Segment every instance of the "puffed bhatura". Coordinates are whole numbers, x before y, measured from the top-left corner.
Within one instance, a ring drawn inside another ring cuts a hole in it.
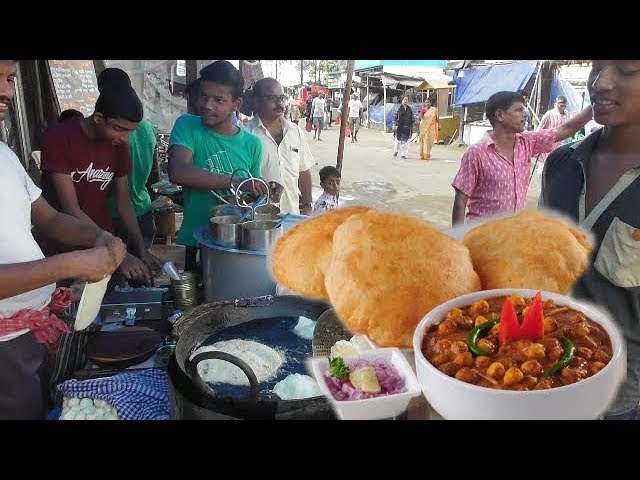
[[[305,296],[328,298],[324,280],[325,272],[331,262],[332,254],[332,241],[335,230],[344,221],[352,215],[368,211],[369,207],[354,206],[335,209],[305,221],[293,227],[279,240],[274,248],[271,259],[273,273],[278,282],[290,289]]]
[[[480,280],[474,271],[468,249],[459,242],[430,227],[418,218],[372,210],[366,213],[351,216],[337,228],[333,237],[333,259],[325,275],[325,285],[329,298],[339,317],[348,329],[355,333],[365,334],[380,346],[411,347],[414,330],[422,317],[435,306],[458,296],[480,290]]]
[[[512,217],[487,221],[471,230],[464,236],[464,243],[469,249],[475,270],[480,277],[484,289],[513,288],[524,288],[568,294],[578,278],[587,268],[592,247],[585,234],[562,219],[550,218],[534,210],[526,210]]]

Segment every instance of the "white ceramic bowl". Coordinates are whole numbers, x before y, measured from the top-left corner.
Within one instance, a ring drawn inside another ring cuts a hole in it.
[[[403,379],[407,390],[403,393],[359,400],[350,400],[340,401],[335,399],[325,381],[324,374],[328,367],[328,357],[314,357],[309,359],[308,366],[324,394],[331,403],[339,419],[346,420],[369,420],[389,418],[400,415],[405,412],[411,399],[421,393],[420,386],[416,377],[406,358],[398,348],[381,348],[363,352],[356,357],[350,358],[349,361],[360,359],[374,360],[383,359],[392,365]]]
[[[469,305],[478,300],[516,293],[529,298],[535,296],[538,290],[518,289],[496,289],[472,293],[447,301],[427,313],[415,330],[413,343],[417,376],[423,392],[430,405],[445,419],[595,419],[604,412],[612,401],[626,373],[626,357],[624,340],[618,328],[608,314],[591,305],[557,293],[542,292],[542,300],[553,299],[558,306],[569,306],[582,312],[605,329],[612,342],[613,354],[609,363],[597,374],[572,384],[545,390],[521,391],[498,390],[469,384],[444,374],[426,360],[421,349],[423,338],[428,325],[440,322],[451,308]]]

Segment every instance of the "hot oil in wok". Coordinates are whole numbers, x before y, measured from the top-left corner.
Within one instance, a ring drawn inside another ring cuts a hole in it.
[[[268,346],[278,351],[284,356],[284,361],[276,376],[259,384],[260,391],[259,399],[269,399],[275,397],[272,391],[275,384],[290,375],[296,373],[307,375],[307,371],[304,363],[307,357],[312,356],[312,342],[297,335],[293,331],[298,321],[298,317],[276,317],[258,319],[225,328],[206,339],[201,346],[208,346],[220,341],[237,339],[257,342]],[[218,383],[209,383],[210,387],[220,396],[245,397],[249,396],[249,387]]]

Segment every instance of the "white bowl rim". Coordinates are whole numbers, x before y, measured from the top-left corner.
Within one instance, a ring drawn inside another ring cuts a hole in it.
[[[561,294],[541,290],[510,288],[478,291],[460,296],[443,303],[428,312],[419,323],[414,333],[413,344],[417,371],[419,363],[430,371],[457,388],[474,392],[489,392],[493,395],[504,396],[523,396],[542,397],[550,395],[559,390],[566,391],[572,389],[584,387],[595,381],[595,377],[608,370],[613,370],[614,359],[622,356],[625,350],[624,339],[618,327],[613,321],[610,314],[594,304]],[[442,319],[440,312],[446,313],[457,304],[463,301],[470,303],[481,299],[505,295],[518,294],[527,297],[534,297],[540,291],[543,300],[552,299],[559,306],[569,306],[584,313],[593,321],[599,324],[611,338],[613,349],[612,357],[605,367],[595,374],[572,384],[541,390],[527,390],[523,391],[494,389],[467,383],[445,374],[432,365],[423,354],[421,347],[425,329],[429,324],[436,323]],[[433,316],[438,312],[440,320],[432,321]]]
[[[396,355],[403,367],[402,369],[397,369],[399,374],[405,382],[406,391],[393,394],[354,400],[339,400],[334,397],[325,380],[322,372],[319,372],[322,378],[316,380],[318,384],[330,401],[334,403],[338,406],[345,404],[352,405],[360,403],[374,403],[385,402],[408,396],[414,397],[421,394],[421,387],[414,371],[405,356],[399,348],[395,347],[385,347],[383,348],[375,348],[361,352],[357,357],[349,358],[348,360],[366,359],[370,356],[378,356],[385,355],[390,360],[392,356]],[[328,357],[310,357],[311,366],[320,364],[321,362],[328,361]],[[416,388],[411,388],[413,383]]]

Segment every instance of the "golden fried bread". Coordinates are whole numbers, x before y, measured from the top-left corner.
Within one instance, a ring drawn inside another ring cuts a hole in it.
[[[352,215],[368,211],[369,207],[354,206],[335,209],[305,221],[293,227],[279,239],[271,256],[272,270],[277,281],[286,287],[296,292],[307,296],[327,298],[324,281],[325,272],[331,262],[332,250],[332,240],[334,232],[341,223]]]
[[[480,281],[473,268],[470,256],[466,247],[457,241],[430,227],[418,218],[372,210],[348,218],[336,230],[333,237],[333,259],[325,275],[325,285],[330,301],[346,327],[353,332],[367,335],[380,346],[411,347],[414,330],[423,316],[434,307],[448,300],[480,289]]]
[[[574,283],[587,267],[592,246],[585,234],[561,219],[548,217],[534,210],[526,210],[512,217],[487,221],[469,231],[464,238],[464,243],[469,249],[475,270],[480,277],[484,289],[509,288],[524,288],[549,291],[568,295]]]

